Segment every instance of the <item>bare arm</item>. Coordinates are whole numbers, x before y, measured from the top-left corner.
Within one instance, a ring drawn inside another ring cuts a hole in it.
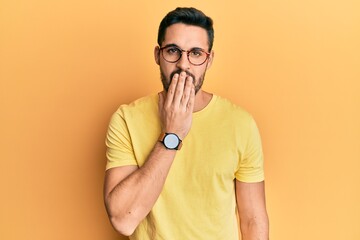
[[[136,166],[127,166],[110,169],[106,172],[104,187],[104,195],[105,205],[111,222],[115,229],[122,234],[127,236],[131,235],[141,221],[149,213],[160,194],[177,151],[166,149],[160,142],[156,142],[144,165],[139,168]],[[183,140],[190,130],[192,119],[192,114],[194,106],[195,92],[191,77],[186,77],[186,73],[181,73],[179,77],[177,73],[173,78],[167,94],[164,93],[159,95],[159,113],[163,132],[168,132],[175,133]]]
[[[269,240],[269,223],[266,208],[265,197],[264,182],[254,183],[246,183],[236,180],[236,193],[238,210],[240,221],[240,225],[242,237],[243,240]]]
[[[122,234],[127,236],[131,235],[141,220],[148,214],[155,203],[162,189],[169,170],[174,159],[175,155],[175,151],[168,150],[163,147],[161,143],[156,143],[152,152],[149,156],[145,164],[140,168],[136,166],[127,166],[110,169],[106,172],[104,191],[105,203],[110,220],[115,229]]]

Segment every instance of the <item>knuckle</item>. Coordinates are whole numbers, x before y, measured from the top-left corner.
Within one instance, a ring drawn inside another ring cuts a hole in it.
[[[177,87],[176,92],[177,94],[181,94],[182,93],[182,89],[178,88]]]

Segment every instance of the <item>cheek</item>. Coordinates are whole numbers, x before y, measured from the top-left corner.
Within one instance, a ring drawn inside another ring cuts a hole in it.
[[[194,71],[194,75],[196,76],[196,81],[198,81],[198,79],[199,79],[203,76],[206,71],[206,67],[202,67],[198,69],[197,68],[195,73]]]
[[[174,69],[170,66],[167,64],[163,64],[165,63],[160,62],[160,66],[161,70],[166,77],[169,77],[172,71],[174,71]]]

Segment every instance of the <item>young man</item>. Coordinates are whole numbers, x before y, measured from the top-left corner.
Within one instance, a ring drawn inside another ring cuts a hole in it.
[[[238,233],[236,212],[238,212],[243,240],[268,239],[268,219],[265,205],[263,159],[260,137],[254,120],[247,112],[227,100],[213,94],[203,91],[201,87],[207,70],[211,66],[214,56],[212,48],[214,35],[211,19],[195,8],[178,8],[166,15],[159,26],[158,45],[154,51],[155,61],[159,65],[164,90],[158,94],[142,98],[128,105],[122,105],[114,114],[110,123],[106,140],[107,148],[107,168],[104,189],[105,204],[111,223],[118,232],[133,239],[145,240],[212,239],[238,240]]]

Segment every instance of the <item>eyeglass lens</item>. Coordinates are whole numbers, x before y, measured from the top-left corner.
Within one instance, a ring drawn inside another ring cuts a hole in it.
[[[184,51],[176,47],[172,46],[170,46],[162,49],[162,53],[165,60],[172,63],[177,62],[181,57],[183,53],[183,52],[187,54],[189,62],[194,65],[200,65],[204,63],[207,60],[208,56],[206,52],[201,49],[192,49],[188,51]]]

